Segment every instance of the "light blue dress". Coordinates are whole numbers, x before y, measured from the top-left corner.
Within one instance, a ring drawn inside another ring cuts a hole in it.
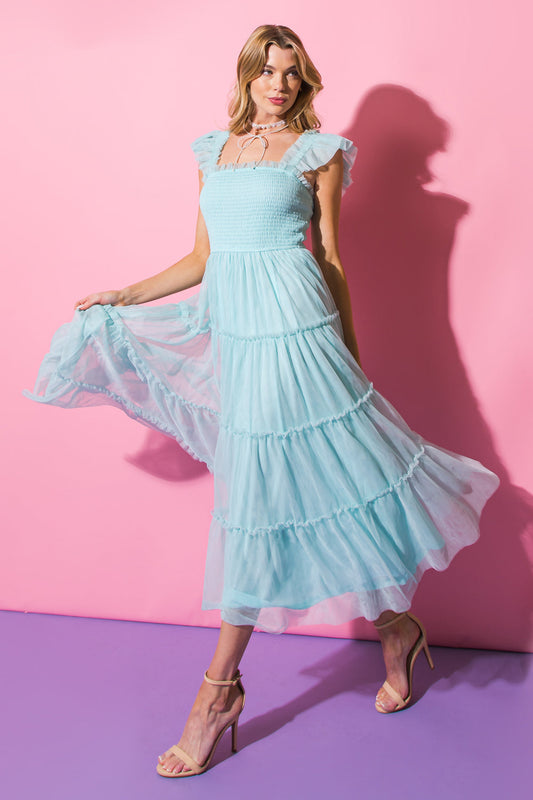
[[[303,173],[327,163],[340,148],[344,157],[343,193],[349,185],[357,148],[348,138],[312,130],[304,132],[278,162],[217,164],[228,130],[213,130],[191,143],[205,181],[199,200],[209,233],[211,250],[199,290],[192,298],[161,306],[94,306],[58,329],[40,369],[33,394],[25,393],[35,400],[70,408],[100,404],[114,405],[141,422],[176,439],[194,457],[206,463],[214,478],[214,505],[210,526],[202,608],[220,608],[224,620],[278,633],[297,624],[340,623],[362,616],[374,621],[384,609],[406,610],[425,569],[444,570],[458,550],[478,539],[480,510],[499,485],[499,478],[478,462],[422,440],[369,381],[344,343],[340,316],[317,261],[303,244],[314,207],[313,190]]]

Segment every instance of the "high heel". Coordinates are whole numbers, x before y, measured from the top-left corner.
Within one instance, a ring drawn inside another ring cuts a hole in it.
[[[390,621],[378,625],[374,623],[376,629],[386,628],[406,616],[414,622],[419,627],[419,636],[407,656],[406,661],[406,671],[408,683],[408,695],[404,698],[392,687],[388,681],[384,682],[382,687],[392,699],[396,701],[396,706],[388,711],[379,705],[377,699],[375,706],[377,711],[381,713],[392,713],[400,710],[406,707],[412,701],[412,679],[414,664],[421,650],[424,650],[426,658],[431,669],[434,669],[434,664],[429,650],[425,628],[420,620],[416,617],[408,612],[404,612],[399,614]]]
[[[201,765],[177,745],[172,746],[168,752],[172,753],[182,760],[189,768],[178,773],[174,773],[165,769],[162,764],[158,764],[156,768],[159,775],[170,778],[175,778],[184,777],[201,774],[207,770],[216,748],[225,731],[231,726],[232,728],[232,752],[237,752],[237,737],[238,719],[245,705],[245,691],[241,681],[242,676],[238,669],[231,680],[221,681],[209,678],[206,671],[204,675],[204,680],[211,684],[221,686],[226,686],[237,685],[242,694],[242,704],[236,719],[227,723],[219,733],[213,744],[205,762]]]

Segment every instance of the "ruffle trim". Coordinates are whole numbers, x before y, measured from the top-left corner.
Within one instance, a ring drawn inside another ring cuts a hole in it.
[[[196,403],[186,399],[169,390],[169,388],[156,377],[152,372],[147,370],[144,363],[137,353],[135,349],[128,340],[120,331],[117,322],[121,317],[111,311],[112,306],[103,306],[103,310],[106,311],[109,317],[114,324],[112,331],[112,336],[120,342],[125,348],[129,358],[137,373],[143,382],[157,385],[162,391],[170,396],[182,405],[195,408],[220,418],[220,412],[206,405]],[[99,350],[100,346],[98,339],[92,334],[88,337]],[[194,329],[194,326],[188,325],[189,329]],[[102,357],[105,358],[106,354],[102,352]]]
[[[217,518],[212,520],[207,557],[202,608],[221,608],[223,620],[235,625],[249,624],[272,633],[281,633],[290,625],[337,624],[361,617],[374,621],[386,609],[401,611],[409,607],[418,582],[427,569],[444,570],[459,550],[474,543],[479,537],[479,518],[486,501],[497,489],[499,479],[479,463],[463,457],[454,465],[455,454],[420,440],[424,447],[419,470],[412,462],[412,477],[397,481],[400,485],[376,506],[321,519],[310,532],[304,528],[286,531],[286,536],[244,536],[226,531]]]
[[[352,141],[338,134],[324,133],[314,128],[303,132],[299,137],[286,151],[280,161],[256,160],[234,164],[230,162],[219,164],[217,163],[224,145],[229,135],[229,130],[213,130],[197,138],[190,144],[205,176],[211,173],[247,168],[253,169],[262,167],[283,169],[293,175],[313,193],[313,188],[303,173],[309,171],[313,171],[328,163],[339,149],[343,152],[343,172],[342,195],[353,182],[351,173],[358,150]]]
[[[356,402],[353,406],[339,413],[339,414],[324,418],[316,422],[311,422],[297,426],[292,427],[282,432],[270,432],[258,433],[235,429],[226,424],[220,424],[220,428],[228,431],[231,435],[242,436],[248,438],[265,438],[272,437],[282,439],[301,434],[310,429],[323,428],[334,423],[339,422],[353,414],[364,404],[368,401],[374,392],[374,388],[371,382],[368,389]]]
[[[267,160],[255,160],[234,164],[233,162],[217,163],[219,159],[224,146],[229,136],[229,130],[222,130],[208,133],[205,147],[211,147],[211,156],[205,159],[203,171],[205,175],[229,170],[267,168],[282,169],[292,175],[312,193],[313,187],[298,168],[296,162],[300,154],[307,145],[308,135],[311,131],[304,131],[299,137],[285,152],[279,161]]]
[[[415,571],[396,584],[372,590],[358,589],[348,589],[343,593],[332,595],[324,592],[305,605],[298,605],[293,603],[289,606],[271,605],[258,607],[250,604],[254,601],[247,597],[239,607],[232,607],[203,598],[202,609],[207,610],[221,609],[221,619],[233,625],[253,625],[255,629],[274,634],[281,634],[291,627],[326,624],[337,625],[361,618],[374,622],[386,609],[399,613],[411,609],[413,597],[424,574],[431,569],[441,572],[448,568],[454,558],[460,550],[475,543],[479,537],[478,533],[463,541],[449,542],[443,547],[429,550],[418,564]]]
[[[179,433],[176,429],[166,425],[162,419],[150,415],[144,408],[129,401],[106,387],[75,380],[74,378],[64,375],[58,365],[55,370],[55,376],[62,382],[61,387],[42,396],[23,389],[22,394],[26,397],[39,403],[61,405],[58,399],[66,394],[69,386],[89,392],[93,394],[108,397],[112,404],[122,409],[127,415],[176,440],[180,445],[192,458],[205,464],[210,472],[214,473],[214,465],[207,455],[199,455]],[[151,386],[155,386],[173,403],[177,403],[185,408],[194,409],[196,413],[206,414],[218,420],[221,416],[220,412],[208,406],[184,398],[172,391],[149,370],[132,345],[120,330],[119,324],[121,320],[120,316],[111,305],[104,305],[99,308],[113,324],[108,330],[117,347],[124,349],[140,381]],[[102,351],[98,335],[88,334],[86,338],[101,355],[103,362],[109,355]],[[194,329],[195,325],[191,326],[183,313],[181,319],[189,329]]]
[[[302,172],[315,170],[328,163],[339,149],[342,151],[343,161],[343,172],[342,195],[353,182],[351,174],[358,150],[352,141],[338,134],[324,133],[317,131],[310,131],[314,135],[310,140],[309,146],[305,141],[306,146],[302,148],[301,157],[298,153],[297,161],[293,161]]]
[[[273,340],[293,336],[328,325],[341,315],[338,310],[324,317],[319,321],[306,326],[301,326],[295,329],[288,331],[284,331],[277,333],[271,333],[263,335],[245,336],[241,336],[221,330],[211,325],[211,332],[215,335],[241,341],[260,342],[267,340]]]
[[[212,158],[215,145],[218,138],[223,131],[217,130],[213,130],[196,138],[190,145],[196,157],[199,166],[203,171]]]
[[[393,484],[388,485],[385,489],[363,503],[341,507],[329,514],[322,515],[313,519],[307,519],[303,521],[291,520],[280,522],[270,526],[263,527],[249,528],[233,525],[220,514],[216,510],[212,511],[212,516],[229,532],[239,532],[253,536],[257,535],[274,534],[280,535],[287,529],[300,529],[309,527],[330,519],[334,519],[343,514],[363,510],[370,505],[396,491],[411,478],[425,452],[425,448],[422,444],[412,460],[406,472]]]
[[[58,370],[56,374],[64,382],[65,386],[74,386],[92,393],[105,395],[117,406],[121,407],[127,415],[136,420],[143,422],[149,427],[167,435],[176,440],[183,449],[194,459],[205,464],[210,472],[214,474],[214,465],[204,457],[200,457],[188,444],[184,439],[177,435],[176,431],[165,425],[161,420],[151,416],[141,407],[129,402],[124,398],[104,387],[80,382],[65,376]],[[45,404],[51,402],[49,398],[36,395],[24,389],[21,393],[29,399]],[[201,408],[196,404],[185,401],[174,394],[173,397],[184,404]],[[217,414],[205,406],[204,410]],[[166,388],[159,384],[163,390],[169,392]]]

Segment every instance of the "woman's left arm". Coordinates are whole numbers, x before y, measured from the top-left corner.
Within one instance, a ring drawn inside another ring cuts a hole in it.
[[[329,163],[315,170],[315,208],[311,222],[312,238],[312,252],[321,269],[339,312],[343,330],[344,342],[360,366],[361,362],[353,324],[352,311],[348,285],[340,257],[338,239],[343,173],[343,158],[342,153],[339,149]]]

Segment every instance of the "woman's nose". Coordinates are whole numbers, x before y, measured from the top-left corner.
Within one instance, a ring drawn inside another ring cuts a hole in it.
[[[286,76],[282,74],[274,74],[273,87],[276,91],[280,91],[285,88],[286,80]]]

